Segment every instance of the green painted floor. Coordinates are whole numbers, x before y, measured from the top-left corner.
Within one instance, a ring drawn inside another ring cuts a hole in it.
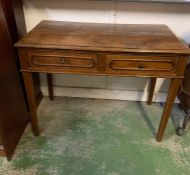
[[[3,175],[91,175],[190,175],[190,132],[182,137],[176,136],[173,123],[170,119],[163,142],[157,143],[154,138],[163,109],[159,103],[156,103],[151,106],[146,105],[146,103],[123,101],[71,98],[57,97],[52,103],[46,96],[39,108],[39,122],[41,130],[41,137],[34,137],[31,132],[30,127],[27,128],[17,148],[14,156],[11,162],[7,162],[5,158],[0,158],[0,174]],[[173,111],[173,116],[175,123],[180,123],[179,119],[180,115],[183,116],[182,112],[175,107]]]

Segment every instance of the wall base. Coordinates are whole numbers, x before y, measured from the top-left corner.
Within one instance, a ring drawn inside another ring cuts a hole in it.
[[[76,97],[89,98],[108,99],[121,100],[140,101],[147,101],[148,96],[148,92],[144,91],[133,91],[117,90],[101,89],[85,88],[81,88],[63,87],[54,87],[54,96],[59,96]],[[165,102],[167,94],[168,93],[157,93],[159,94],[154,94],[153,101],[154,102]],[[47,86],[42,86],[41,88],[44,95],[48,97],[48,93]],[[177,103],[179,102],[177,98],[175,102]]]

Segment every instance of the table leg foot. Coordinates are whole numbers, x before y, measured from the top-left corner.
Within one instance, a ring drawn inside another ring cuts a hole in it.
[[[23,77],[25,86],[27,97],[28,103],[30,114],[30,120],[33,133],[35,136],[39,136],[40,134],[38,125],[37,112],[37,107],[35,97],[35,91],[33,78],[32,73],[28,72],[24,72],[22,73]]]
[[[150,81],[150,86],[149,95],[147,103],[149,105],[153,104],[152,103],[153,97],[156,84],[156,82],[157,78],[151,78]]]
[[[173,78],[175,79],[171,79],[170,85],[167,98],[163,112],[159,127],[158,132],[156,138],[157,141],[160,142],[162,141],[164,132],[166,128],[168,121],[173,105],[175,99],[181,82],[181,79],[177,79]]]
[[[52,74],[48,73],[47,72],[47,76],[48,88],[49,98],[52,102],[54,97],[53,90],[53,79]]]

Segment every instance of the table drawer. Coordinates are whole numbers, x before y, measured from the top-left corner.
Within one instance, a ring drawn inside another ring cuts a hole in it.
[[[97,62],[97,58],[96,54],[80,53],[63,52],[47,51],[43,51],[39,52],[35,51],[36,52],[30,52],[29,55],[28,60],[28,64],[29,68],[37,68],[47,70],[59,70],[64,72],[65,71],[96,71]]]
[[[175,74],[179,58],[176,56],[173,57],[169,56],[148,55],[108,55],[107,58],[107,68],[109,72],[116,73],[125,73],[131,72],[131,73],[136,71],[137,72],[141,72],[147,74],[151,72],[153,72],[153,74],[158,74],[162,73],[167,74]]]

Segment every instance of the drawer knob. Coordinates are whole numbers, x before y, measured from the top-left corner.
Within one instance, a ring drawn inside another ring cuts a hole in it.
[[[138,67],[140,68],[138,69],[142,69],[146,66],[143,64],[140,64]]]
[[[64,58],[60,58],[60,64],[64,64],[65,63],[65,59]]]

